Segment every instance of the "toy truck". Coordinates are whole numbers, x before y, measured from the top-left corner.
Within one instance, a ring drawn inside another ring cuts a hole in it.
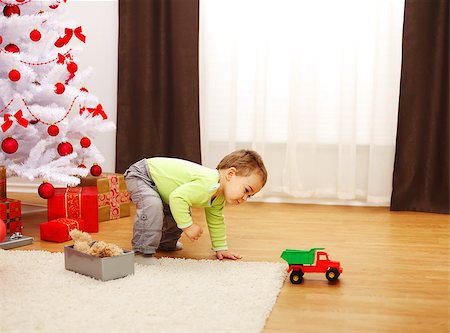
[[[296,284],[302,283],[304,273],[324,273],[328,281],[333,282],[337,280],[344,269],[340,266],[340,262],[330,260],[327,253],[323,251],[325,248],[313,248],[309,250],[299,250],[287,249],[281,254],[281,258],[285,260],[289,264],[288,273],[291,272],[290,277],[291,283]]]

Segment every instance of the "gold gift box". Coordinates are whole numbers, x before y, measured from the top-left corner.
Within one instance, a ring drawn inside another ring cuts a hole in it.
[[[127,189],[124,177],[122,174],[110,173],[105,173],[99,176],[93,176],[89,175],[81,180],[80,186],[97,186],[98,204],[98,220],[99,222],[117,219],[130,216],[130,200],[129,193]]]

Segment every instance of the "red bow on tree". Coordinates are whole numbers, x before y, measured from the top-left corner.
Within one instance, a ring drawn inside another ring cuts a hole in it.
[[[65,81],[66,86],[75,76],[75,74],[71,73],[70,73],[68,77]]]
[[[74,29],[66,28],[65,29],[65,36],[63,37],[59,37],[55,43],[54,45],[57,47],[61,47],[65,45],[69,42],[73,35],[74,35],[81,41],[85,43],[86,39],[86,36],[82,34],[82,27],[80,26]]]
[[[66,59],[66,58],[72,60],[72,57],[70,53],[69,52],[65,54],[67,55],[63,55],[59,53],[58,54],[58,59],[57,64],[64,64]]]
[[[103,109],[101,104],[98,104],[97,107],[93,108],[86,108],[84,107],[80,108],[80,115],[85,111],[87,110],[92,116],[93,117],[98,116],[96,115],[101,115],[104,120],[107,119],[107,116]]]
[[[3,132],[5,132],[12,126],[13,122],[14,121],[9,118],[13,116],[9,114],[4,114],[4,122],[1,127]],[[28,125],[28,120],[22,117],[22,110],[18,110],[14,115],[14,118],[16,118],[17,123],[26,128]]]

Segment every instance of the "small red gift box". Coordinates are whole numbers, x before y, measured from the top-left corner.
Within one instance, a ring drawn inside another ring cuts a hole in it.
[[[56,188],[54,196],[48,200],[48,220],[50,221],[59,218],[84,219],[85,223],[85,231],[90,233],[94,232],[98,232],[98,221],[97,198],[97,188],[92,186],[87,187],[61,188]]]
[[[21,213],[21,201],[9,198],[5,198],[0,200],[0,218],[5,222],[6,226],[6,230],[7,234],[12,234],[16,232],[22,232]]]
[[[46,222],[40,224],[40,238],[41,240],[57,242],[65,242],[71,240],[71,236],[69,234],[70,230],[77,229],[84,232],[85,226],[85,220],[81,219],[59,218],[57,219]]]

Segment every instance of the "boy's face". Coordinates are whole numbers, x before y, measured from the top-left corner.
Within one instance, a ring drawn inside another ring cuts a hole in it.
[[[247,176],[236,176],[236,168],[229,168],[226,173],[226,182],[224,186],[224,193],[225,201],[229,204],[233,205],[237,205],[242,203],[246,201],[249,197],[259,192],[263,186],[261,178],[256,172],[254,172]]]

